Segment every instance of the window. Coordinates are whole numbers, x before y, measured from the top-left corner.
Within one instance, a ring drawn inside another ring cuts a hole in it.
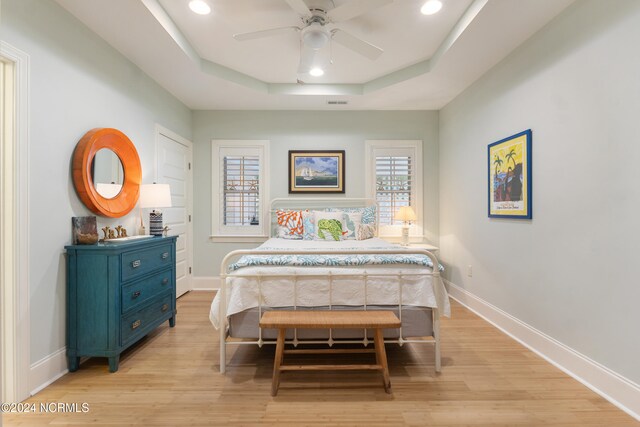
[[[266,238],[267,223],[266,206],[268,202],[266,178],[268,174],[268,141],[251,141],[213,140],[212,145],[212,224],[213,238],[223,238],[229,240],[245,241],[252,238]]]
[[[260,205],[259,192],[260,160],[259,156],[223,156],[223,184],[222,188],[223,194],[223,225],[228,226],[235,226],[260,225]]]
[[[403,224],[393,217],[401,206],[412,206],[418,218],[411,230],[411,235],[422,235],[422,170],[421,166],[422,156],[421,152],[422,141],[402,141],[365,141],[365,156],[366,184],[369,197],[375,198],[379,207],[379,215],[380,235],[392,236],[399,235],[398,227]]]
[[[379,223],[382,225],[389,225],[400,224],[400,222],[394,219],[394,214],[401,206],[411,206],[412,198],[412,155],[381,155],[375,157],[375,193],[379,208]]]

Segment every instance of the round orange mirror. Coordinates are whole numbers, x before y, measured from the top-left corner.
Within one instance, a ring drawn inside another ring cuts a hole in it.
[[[136,205],[139,195],[142,174],[140,160],[136,149],[128,137],[117,129],[109,128],[97,128],[91,130],[84,135],[78,143],[73,154],[72,169],[75,188],[80,199],[91,211],[99,215],[110,217],[122,217],[131,211]]]

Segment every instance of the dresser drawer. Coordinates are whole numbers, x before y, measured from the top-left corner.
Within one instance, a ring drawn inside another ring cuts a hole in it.
[[[173,265],[174,261],[173,256],[173,251],[171,245],[164,245],[142,250],[122,253],[122,282],[140,276],[144,274],[163,267]]]
[[[172,294],[169,293],[147,307],[123,317],[121,324],[121,339],[122,345],[126,345],[129,340],[133,339],[145,334],[158,325],[157,320],[166,317],[167,319],[172,316]]]
[[[173,287],[172,278],[172,269],[166,269],[149,277],[126,285],[122,290],[122,312],[123,314],[130,310],[138,307],[146,302],[150,299],[162,293],[169,291]]]

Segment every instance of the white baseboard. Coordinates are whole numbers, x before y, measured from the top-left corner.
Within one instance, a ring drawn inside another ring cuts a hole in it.
[[[507,313],[456,285],[444,279],[451,297],[526,347],[603,397],[622,410],[636,419],[640,421],[640,386],[600,364],[592,360],[553,338],[539,331]]]
[[[31,365],[30,370],[29,383],[30,393],[32,396],[57,380],[68,372],[66,353],[66,347],[65,347]]]
[[[220,289],[220,277],[216,276],[208,277],[197,277],[193,276],[192,279],[193,291],[212,291]]]
[[[66,354],[66,347],[53,353],[34,363],[30,366],[29,381],[29,385],[30,395],[34,395],[67,373],[68,369]],[[211,291],[218,290],[220,286],[220,277],[193,277],[194,291]]]

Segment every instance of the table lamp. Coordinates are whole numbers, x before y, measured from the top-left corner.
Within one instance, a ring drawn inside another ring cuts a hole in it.
[[[402,233],[401,246],[408,246],[409,242],[409,226],[412,221],[416,221],[417,217],[414,210],[409,206],[400,207],[395,216],[395,219],[398,220],[403,221]]]
[[[163,219],[162,212],[156,208],[172,207],[170,187],[169,184],[154,184],[141,185],[140,198],[139,200],[140,208],[150,208],[154,209],[150,212],[149,231],[149,235],[162,236],[163,232]],[[142,215],[141,217],[141,227],[142,225]]]

